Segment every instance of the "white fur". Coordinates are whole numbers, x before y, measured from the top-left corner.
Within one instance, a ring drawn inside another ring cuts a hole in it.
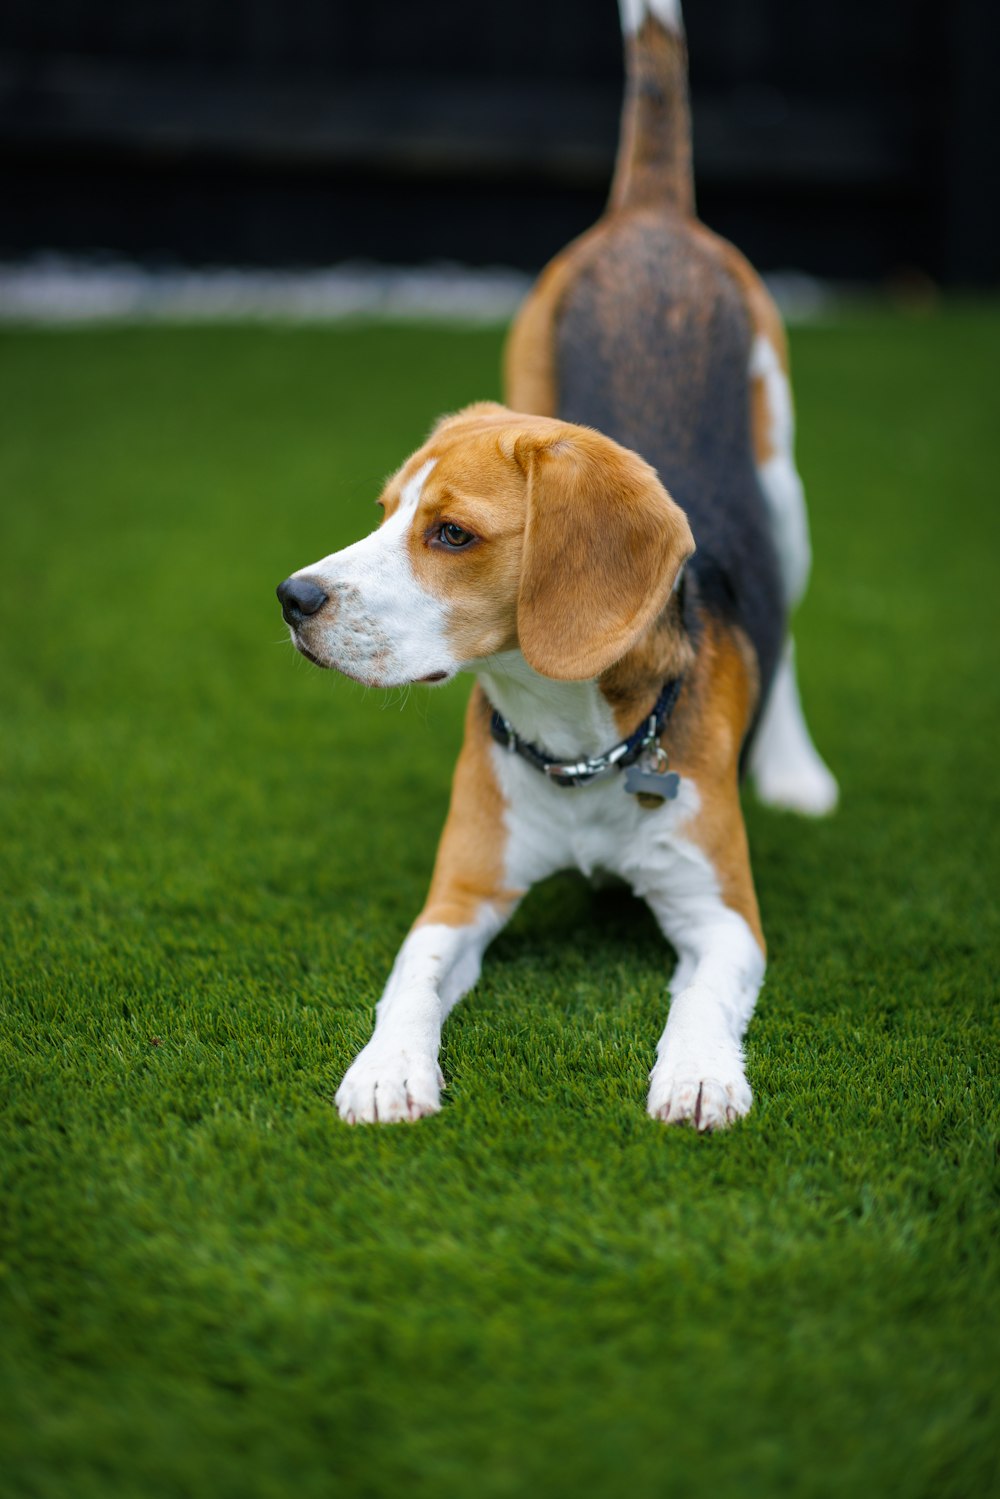
[[[442,601],[419,584],[413,572],[408,549],[409,532],[427,478],[437,460],[427,461],[404,485],[397,509],[380,528],[361,541],[300,570],[295,576],[305,576],[323,586],[331,601],[293,635],[325,663],[372,686],[395,687],[439,672],[450,678],[459,668],[447,634],[447,611]]]
[[[518,649],[492,656],[488,661],[473,664],[488,699],[516,728],[520,736],[551,755],[568,761],[606,751],[621,738],[608,702],[591,682],[557,681],[540,675],[530,667]]]
[[[796,676],[793,640],[789,638],[769,693],[749,763],[758,796],[765,804],[819,817],[833,811],[838,801],[838,786],[812,742],[801,705]],[[794,416],[790,386],[774,346],[759,334],[752,349],[750,375],[763,381],[769,420],[770,457],[756,468],[768,507],[787,603],[790,610],[799,603],[805,591],[811,566],[811,547],[803,487],[794,462]]]
[[[668,1019],[657,1046],[657,1061],[650,1075],[649,1114],[666,1122],[692,1121],[701,1131],[722,1127],[748,1112],[753,1097],[744,1072],[742,1042],[764,977],[765,957],[744,918],[723,904],[709,861],[703,859],[700,880],[690,871],[686,880],[666,880],[646,897],[666,936],[678,952],[679,961],[670,985],[672,997]]]
[[[426,480],[436,465],[437,459],[429,459],[423,464],[401,489],[400,500],[394,515],[387,524],[391,527],[396,523],[403,529],[407,529],[417,510]]]
[[[649,811],[625,791],[621,774],[585,787],[562,789],[520,758],[492,746],[493,767],[506,805],[505,886],[522,891],[559,869],[576,868],[586,875],[609,874],[623,878],[649,906],[680,957],[671,987],[673,999],[650,1078],[649,1113],[667,1122],[690,1121],[703,1131],[723,1126],[749,1109],[752,1096],[744,1074],[741,1043],[763,975],[764,959],[745,921],[723,904],[714,870],[684,830],[701,805],[695,782],[685,777],[677,799]],[[462,928],[419,927],[405,942],[379,1006],[375,1035],[348,1071],[336,1099],[342,1115],[350,1123],[417,1118],[438,1109],[441,1082],[436,1060],[441,1027],[446,1014],[478,977],[483,951],[509,914],[483,904],[474,923]],[[479,674],[489,697],[527,736],[553,754],[576,758],[608,748],[621,736],[595,683],[556,683],[539,678],[515,651]]]
[[[622,29],[626,36],[635,34],[640,28],[647,15],[651,15],[657,19],[665,29],[682,35],[683,27],[680,0],[619,0],[619,5]]]
[[[774,678],[750,757],[750,769],[759,799],[768,805],[814,816],[823,816],[833,811],[838,801],[838,786],[812,742],[801,705],[795,667],[794,642],[789,638]]]
[[[682,838],[679,830],[699,808],[698,790],[690,777],[683,780],[678,798],[654,811],[644,808],[624,788],[624,776],[620,773],[580,788],[559,787],[523,760],[496,746],[493,750],[494,769],[508,808],[505,818],[509,836],[506,854],[506,876],[510,888],[525,889],[561,869],[575,868],[585,875],[612,874],[625,880],[645,899],[666,866],[689,871],[694,846]]]
[[[624,878],[642,896],[643,871],[661,862],[664,849],[672,846],[678,827],[699,809],[696,787],[690,779],[682,780],[680,797],[652,813],[625,791],[621,772],[583,787],[561,788],[524,760],[496,745],[492,749],[495,774],[507,807],[506,885],[523,890],[561,869],[575,868],[588,876],[603,871]],[[552,755],[574,759],[608,749],[622,737],[604,697],[594,683],[558,683],[536,676],[515,651],[506,660],[505,673],[479,672],[480,680],[488,697],[513,723],[521,735]],[[574,738],[571,717],[574,698],[582,729]],[[555,690],[548,713],[541,685]]]
[[[763,380],[766,404],[770,419],[768,433],[771,456],[757,470],[770,513],[787,605],[793,610],[804,594],[811,566],[811,551],[808,521],[803,488],[794,460],[794,414],[790,386],[775,347],[763,335],[758,335],[753,346],[750,365],[750,377]]]

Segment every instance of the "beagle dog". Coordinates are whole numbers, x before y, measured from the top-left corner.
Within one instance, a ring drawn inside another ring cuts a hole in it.
[[[607,215],[545,270],[512,329],[506,359],[506,406],[480,402],[444,419],[384,487],[381,525],[372,535],[293,574],[277,590],[296,647],[312,661],[373,686],[447,682],[461,670],[476,674],[447,817],[426,903],[400,950],[379,1005],[373,1037],[349,1067],[335,1098],[347,1123],[414,1120],[440,1109],[438,1050],[444,1018],[476,981],[485,949],[533,884],[564,868],[620,876],[645,900],[677,955],[669,1011],[650,1076],[648,1111],[655,1119],[714,1131],[746,1113],[752,1104],[741,1045],[765,971],[765,952],[739,797],[740,772],[748,768],[762,801],[816,815],[832,810],[838,788],[813,746],[800,707],[787,615],[804,590],[810,558],[803,494],[792,455],[792,415],[783,327],[763,286],[740,255],[694,217],[685,48],[677,0],[622,0],[628,79],[621,146]]]

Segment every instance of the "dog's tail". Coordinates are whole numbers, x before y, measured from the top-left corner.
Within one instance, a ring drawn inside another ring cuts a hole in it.
[[[687,72],[687,53],[679,0],[619,0],[626,55],[626,88],[619,148],[610,201],[611,209],[672,206],[685,215],[694,215],[694,193],[691,160],[691,132]]]

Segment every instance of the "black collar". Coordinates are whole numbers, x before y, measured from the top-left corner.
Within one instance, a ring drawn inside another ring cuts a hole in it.
[[[573,763],[563,763],[521,738],[508,721],[494,708],[491,713],[490,728],[493,738],[508,751],[519,755],[535,768],[544,773],[554,784],[564,787],[584,786],[634,764],[646,751],[654,749],[675,706],[683,684],[683,676],[667,680],[651,713],[629,737],[613,746],[608,752]],[[660,751],[664,768],[667,761]]]

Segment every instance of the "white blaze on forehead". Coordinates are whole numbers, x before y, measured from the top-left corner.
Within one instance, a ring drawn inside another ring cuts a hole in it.
[[[680,0],[619,0],[619,5],[622,29],[626,36],[635,34],[640,28],[647,16],[653,16],[667,30],[679,34],[683,34],[683,24]]]
[[[367,540],[372,540],[376,536],[381,537],[384,543],[387,537],[399,537],[407,533],[418,509],[425,483],[436,463],[437,459],[429,459],[402,486],[399,502],[391,517]]]
[[[437,459],[431,459],[426,461],[406,483],[402,489],[399,505],[396,514],[408,519],[414,515],[419,504],[425,482],[436,464]]]

